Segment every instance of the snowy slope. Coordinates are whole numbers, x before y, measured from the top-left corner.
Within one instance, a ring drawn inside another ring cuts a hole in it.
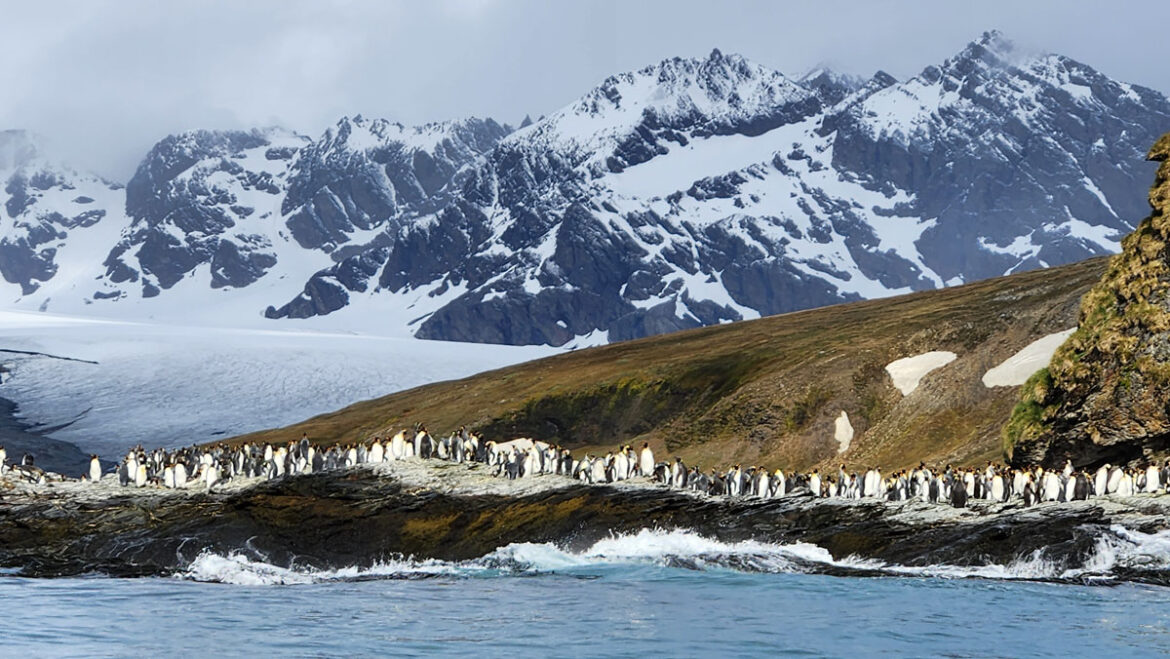
[[[479,345],[386,338],[366,335],[269,330],[197,329],[172,325],[105,321],[40,313],[0,312],[0,348],[38,352],[87,362],[0,352],[0,360],[8,369],[0,394],[18,404],[22,418],[48,426],[72,423],[51,435],[112,460],[129,446],[175,446],[224,438],[255,430],[285,425],[368,398],[440,380],[456,378],[551,354],[553,348],[497,346],[487,349]]]
[[[479,119],[412,127],[359,117],[343,118],[314,140],[276,130],[227,133],[198,131],[168,138],[154,148],[126,189],[124,210],[108,198],[101,232],[83,248],[52,230],[56,253],[30,246],[29,220],[0,217],[0,244],[25,245],[9,297],[19,309],[231,327],[357,330],[381,335],[509,344],[585,345],[965,282],[1115,252],[1120,238],[1145,214],[1145,192],[1151,172],[1143,152],[1170,124],[1170,102],[1154,91],[1111,80],[1088,66],[1058,55],[1021,53],[994,31],[905,82],[881,72],[864,81],[821,68],[796,79],[718,50],[701,59],[674,58],[610,77],[569,105],[517,130]],[[57,258],[61,272],[33,267]],[[96,267],[92,244],[107,253]]]
[[[1076,260],[1117,250],[1118,240],[1146,211],[1140,202],[1150,174],[1143,151],[1170,123],[1170,103],[1154,92],[1116,82],[1066,57],[1018,53],[999,33],[989,33],[944,62],[901,84],[882,72],[864,83],[820,71],[804,79],[807,88],[737,57],[715,52],[704,60],[673,60],[609,79],[578,101],[503,139],[468,180],[462,197],[437,213],[396,230],[393,242],[317,274],[299,297],[269,315],[301,317],[330,313],[327,293],[356,283],[389,296],[458,291],[460,295],[417,321],[416,336],[492,342],[582,345],[957,283]]]
[[[0,209],[0,300],[39,306],[38,300],[48,299],[66,285],[91,276],[100,271],[104,247],[113,244],[129,223],[124,211],[124,194],[122,187],[91,175],[76,172],[46,156],[37,138],[24,130],[0,131],[0,180],[3,184]]]

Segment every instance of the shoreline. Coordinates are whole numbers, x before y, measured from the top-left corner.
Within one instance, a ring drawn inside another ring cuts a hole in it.
[[[739,499],[682,492],[642,480],[605,485],[585,485],[563,476],[546,475],[515,481],[494,477],[478,465],[408,461],[265,481],[255,479],[208,491],[122,488],[109,476],[99,484],[71,483],[14,486],[0,492],[0,567],[19,569],[22,576],[70,576],[95,572],[115,576],[167,576],[179,573],[203,553],[243,553],[280,567],[324,569],[372,565],[392,557],[454,561],[473,560],[513,543],[549,543],[578,552],[605,538],[649,529],[684,530],[724,542],[810,543],[825,550],[836,560],[878,561],[892,571],[827,564],[805,566],[809,571],[845,575],[889,576],[902,567],[947,566],[994,567],[1040,560],[1052,566],[1053,575],[1090,573],[1103,543],[1126,544],[1125,534],[1157,534],[1169,529],[1170,494],[1022,506],[1017,503],[977,502],[963,509],[917,501],[829,500],[798,494],[775,499]],[[1114,566],[1094,582],[1132,581],[1170,586],[1170,570],[1138,563]]]
[[[43,431],[37,431],[37,426],[19,418],[19,406],[13,401],[0,395],[0,446],[4,446],[8,453],[10,463],[17,464],[25,452],[35,456],[36,466],[46,470],[74,477],[85,472],[90,458],[72,443],[50,437]]]

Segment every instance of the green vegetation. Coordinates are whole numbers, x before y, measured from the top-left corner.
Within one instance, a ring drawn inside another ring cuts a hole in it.
[[[1122,252],[1111,259],[1103,277],[1081,300],[1078,329],[1056,352],[1048,369],[1029,380],[1002,433],[1006,455],[1025,454],[1029,460],[1043,460],[1053,439],[1062,437],[1077,443],[1083,436],[1096,443],[1105,434],[1115,437],[1130,434],[1159,434],[1170,427],[1164,402],[1170,394],[1170,310],[1166,301],[1170,283],[1170,215],[1167,211],[1170,198],[1170,134],[1164,135],[1151,150],[1149,159],[1162,161],[1149,197],[1153,211],[1122,243]]]

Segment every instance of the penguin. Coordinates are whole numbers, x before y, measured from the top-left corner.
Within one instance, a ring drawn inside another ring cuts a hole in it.
[[[596,483],[601,483],[605,482],[605,464],[603,460],[599,459],[594,459],[592,463],[591,472],[591,482]],[[651,465],[651,469],[646,475],[650,478],[653,474],[653,465]]]
[[[787,480],[784,473],[781,469],[777,468],[773,473],[771,478],[772,484],[772,491],[771,495],[775,498],[784,497],[787,493],[788,489]]]
[[[1036,496],[1032,482],[1029,480],[1025,482],[1023,493],[1023,498],[1025,507],[1030,507],[1036,504]]]
[[[1,475],[7,472],[9,468],[7,464],[7,453],[5,448],[0,444],[0,475]]]
[[[1042,501],[1057,501],[1060,499],[1062,492],[1060,480],[1056,473],[1051,471],[1044,474],[1042,484]]]
[[[818,470],[815,468],[809,478],[809,489],[814,497],[822,497],[821,482],[821,478]]]
[[[1160,488],[1160,473],[1157,467],[1151,462],[1146,469],[1146,485],[1143,491],[1152,494],[1157,492]]]
[[[1129,497],[1135,494],[1134,480],[1132,474],[1128,471],[1124,471],[1120,477],[1116,494],[1123,497]]]
[[[650,477],[653,473],[655,463],[653,453],[648,444],[648,442],[644,442],[640,453],[639,462],[639,466],[640,472],[643,477]]]
[[[1092,485],[1087,475],[1082,472],[1077,472],[1071,480],[1075,482],[1072,500],[1088,500],[1092,489]]]
[[[1124,474],[1122,469],[1118,467],[1113,467],[1109,474],[1106,486],[1106,494],[1112,494],[1116,493]]]
[[[757,473],[757,478],[755,484],[755,489],[754,493],[757,498],[769,498],[771,487],[770,476],[766,469],[759,469]]]
[[[680,457],[676,456],[675,461],[671,469],[671,486],[681,489],[685,489],[687,477],[689,473],[685,464]]]
[[[1005,493],[1004,480],[1002,476],[996,473],[991,479],[990,496],[991,499],[997,502],[1002,502],[1006,500]]]
[[[1011,496],[1022,496],[1026,482],[1027,476],[1024,470],[1012,470],[1011,487]]]
[[[136,487],[141,488],[147,484],[148,478],[146,465],[138,462],[134,477],[134,483]]]
[[[1106,491],[1111,465],[1105,464],[1096,471],[1093,481],[1093,494],[1098,497],[1106,496]]]
[[[379,439],[375,438],[367,454],[369,462],[379,464],[383,462],[385,458],[384,446]]]
[[[951,487],[951,505],[956,508],[965,508],[969,497],[966,487]]]
[[[97,455],[91,455],[88,474],[89,480],[95,483],[100,481],[102,477],[102,469],[100,460]]]
[[[395,461],[403,459],[405,456],[405,443],[404,439],[405,431],[400,431],[392,437],[390,444],[390,458]]]
[[[616,480],[624,480],[628,478],[630,469],[629,458],[622,446],[614,456],[614,471]]]

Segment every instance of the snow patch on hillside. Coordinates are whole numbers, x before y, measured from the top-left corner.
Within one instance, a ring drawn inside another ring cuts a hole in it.
[[[918,386],[922,378],[931,372],[953,361],[958,357],[955,353],[947,351],[933,351],[893,361],[885,367],[893,382],[894,386],[900,390],[904,396],[910,395]]]
[[[1076,329],[1072,328],[1067,330],[1047,335],[1029,344],[1000,364],[986,372],[981,380],[987,388],[999,386],[1022,386],[1030,376],[1046,366],[1051,360],[1054,353]]]
[[[848,449],[854,436],[854,430],[846,412],[842,411],[835,421],[835,431],[834,435],[835,439],[838,443],[838,454],[845,453]]]

